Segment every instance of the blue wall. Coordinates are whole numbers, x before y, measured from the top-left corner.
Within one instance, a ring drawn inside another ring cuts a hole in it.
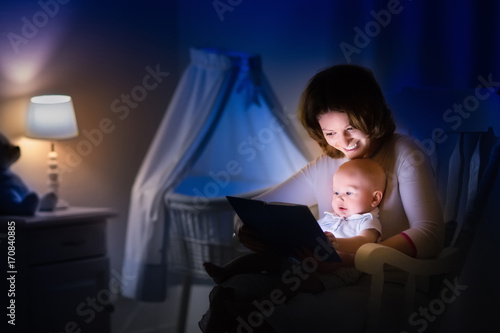
[[[417,128],[430,126],[428,115],[442,126],[444,113],[456,103],[461,103],[479,85],[483,84],[482,77],[498,86],[500,81],[500,42],[500,4],[494,1],[438,1],[357,1],[355,6],[352,2],[334,1],[288,1],[286,5],[275,1],[203,1],[187,0],[179,3],[179,40],[182,63],[187,60],[186,49],[192,46],[215,46],[237,49],[262,54],[265,71],[283,103],[293,112],[301,91],[309,78],[319,69],[333,64],[349,62],[368,66],[374,71],[390,101],[394,103],[393,111],[405,131],[408,123]],[[496,133],[500,134],[500,118],[493,114],[498,108],[498,96],[491,94],[479,101],[474,121],[475,129],[482,129],[486,124],[495,126]],[[421,92],[401,93],[404,87],[423,88]],[[471,130],[471,126],[465,128],[460,126],[449,130]],[[452,90],[443,94],[441,102],[439,91]],[[437,93],[428,92],[430,88],[438,89]],[[418,107],[413,104],[420,100]]]

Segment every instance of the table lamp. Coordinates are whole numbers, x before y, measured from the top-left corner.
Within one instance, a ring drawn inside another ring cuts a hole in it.
[[[66,202],[59,198],[59,169],[57,159],[57,153],[54,146],[54,141],[59,140],[73,138],[78,135],[78,130],[72,100],[70,96],[62,95],[45,95],[41,96],[31,97],[27,115],[26,128],[26,136],[30,138],[47,140],[51,140],[51,149],[48,155],[48,164],[49,168],[48,173],[49,178],[48,183],[49,189],[49,193],[54,193],[58,203],[53,207],[43,210],[62,209],[68,206]]]

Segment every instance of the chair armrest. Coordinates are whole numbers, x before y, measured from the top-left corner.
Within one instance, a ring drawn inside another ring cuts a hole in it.
[[[382,272],[385,264],[391,265],[404,271],[417,275],[432,275],[443,274],[452,271],[458,263],[458,249],[450,247],[444,248],[438,257],[426,259],[417,259],[404,254],[397,250],[380,244],[368,243],[360,247],[356,253],[355,258],[355,267],[362,272],[373,275]]]

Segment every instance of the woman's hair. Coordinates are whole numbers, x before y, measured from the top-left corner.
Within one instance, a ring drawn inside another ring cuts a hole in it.
[[[334,158],[344,157],[343,153],[328,144],[324,136],[318,121],[319,116],[329,112],[334,111],[346,113],[352,126],[360,130],[373,140],[383,140],[392,135],[396,127],[390,110],[386,102],[380,87],[372,73],[369,69],[355,65],[336,65],[318,72],[309,82],[300,99],[298,110],[299,119],[311,138],[315,140],[326,154]]]

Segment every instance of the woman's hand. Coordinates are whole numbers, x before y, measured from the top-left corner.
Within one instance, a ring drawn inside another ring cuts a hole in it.
[[[256,252],[263,252],[269,249],[267,245],[263,241],[261,237],[254,231],[250,228],[243,224],[239,229],[237,235],[239,239],[240,243],[249,249]]]

